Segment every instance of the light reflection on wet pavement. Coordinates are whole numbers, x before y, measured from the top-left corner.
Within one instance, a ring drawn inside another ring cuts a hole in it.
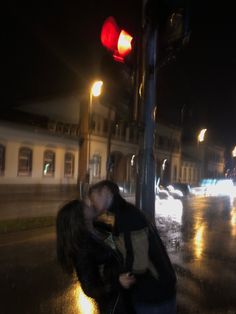
[[[182,205],[180,201],[162,204],[161,208],[157,202],[156,215],[157,225],[177,272],[178,282],[177,296],[178,314],[190,314],[194,313],[209,314],[236,314],[236,202],[231,202],[226,198],[193,198],[184,200]],[[55,249],[55,235],[54,228],[46,228],[41,230],[29,231],[10,235],[0,236],[0,276],[1,314],[15,313],[20,314],[97,314],[96,305],[84,295],[75,277],[71,278],[63,274],[56,262]]]
[[[236,216],[236,202],[226,198],[195,198],[184,201],[181,220],[177,221],[176,218],[171,216],[171,208],[168,212],[168,214],[165,218],[162,211],[156,218],[156,222],[176,269],[178,277],[178,293],[177,297],[179,313],[210,313],[214,314],[227,313],[236,313]],[[181,211],[179,208],[179,217]]]

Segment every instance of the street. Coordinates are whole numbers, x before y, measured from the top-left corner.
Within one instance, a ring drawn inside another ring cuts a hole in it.
[[[236,314],[236,202],[228,199],[229,198],[191,198],[183,201],[183,207],[180,201],[174,201],[169,204],[156,204],[156,214],[157,226],[164,241],[176,270],[178,278],[177,297],[178,313]],[[0,314],[13,314],[52,314],[97,313],[95,306],[82,292],[75,278],[71,278],[63,274],[56,262],[55,243],[55,232],[54,227],[46,228],[15,233],[4,234],[0,235],[0,276],[1,284],[0,288],[1,302]]]

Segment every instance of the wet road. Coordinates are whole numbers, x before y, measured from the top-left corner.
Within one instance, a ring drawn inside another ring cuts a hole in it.
[[[178,210],[173,210],[173,207],[161,209],[158,213],[157,224],[168,248],[169,253],[177,271],[178,279],[178,294],[177,296],[179,313],[210,313],[218,314],[222,313],[231,314],[236,313],[236,202],[227,198],[193,198],[183,202],[183,209],[180,205]]]
[[[164,203],[157,202],[157,225],[166,244],[171,258],[177,271],[178,281],[178,292],[177,296],[178,308],[178,313],[236,314],[236,204],[225,198],[196,198],[189,200],[185,200],[183,206],[179,201]],[[55,235],[54,228],[46,228],[39,230],[22,232],[6,235],[0,235],[0,314],[13,314],[11,313],[24,314],[70,314],[78,313],[87,314],[96,313],[95,306],[83,294],[75,278],[70,278],[62,273],[56,262],[55,253]]]

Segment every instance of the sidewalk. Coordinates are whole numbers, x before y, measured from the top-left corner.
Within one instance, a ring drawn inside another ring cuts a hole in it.
[[[49,198],[45,197],[45,198],[37,196],[33,197],[32,195],[14,195],[14,198],[10,199],[10,197],[5,198],[1,198],[0,203],[0,234],[4,233],[13,232],[44,227],[51,226],[55,224],[55,218],[59,208],[66,202],[72,199],[78,198],[78,191],[66,194],[52,194]],[[123,195],[129,202],[134,203],[135,201],[135,195]]]

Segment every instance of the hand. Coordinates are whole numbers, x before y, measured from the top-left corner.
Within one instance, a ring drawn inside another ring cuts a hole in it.
[[[127,273],[122,273],[119,277],[119,281],[122,287],[126,289],[129,289],[136,281],[135,276],[129,272]]]

